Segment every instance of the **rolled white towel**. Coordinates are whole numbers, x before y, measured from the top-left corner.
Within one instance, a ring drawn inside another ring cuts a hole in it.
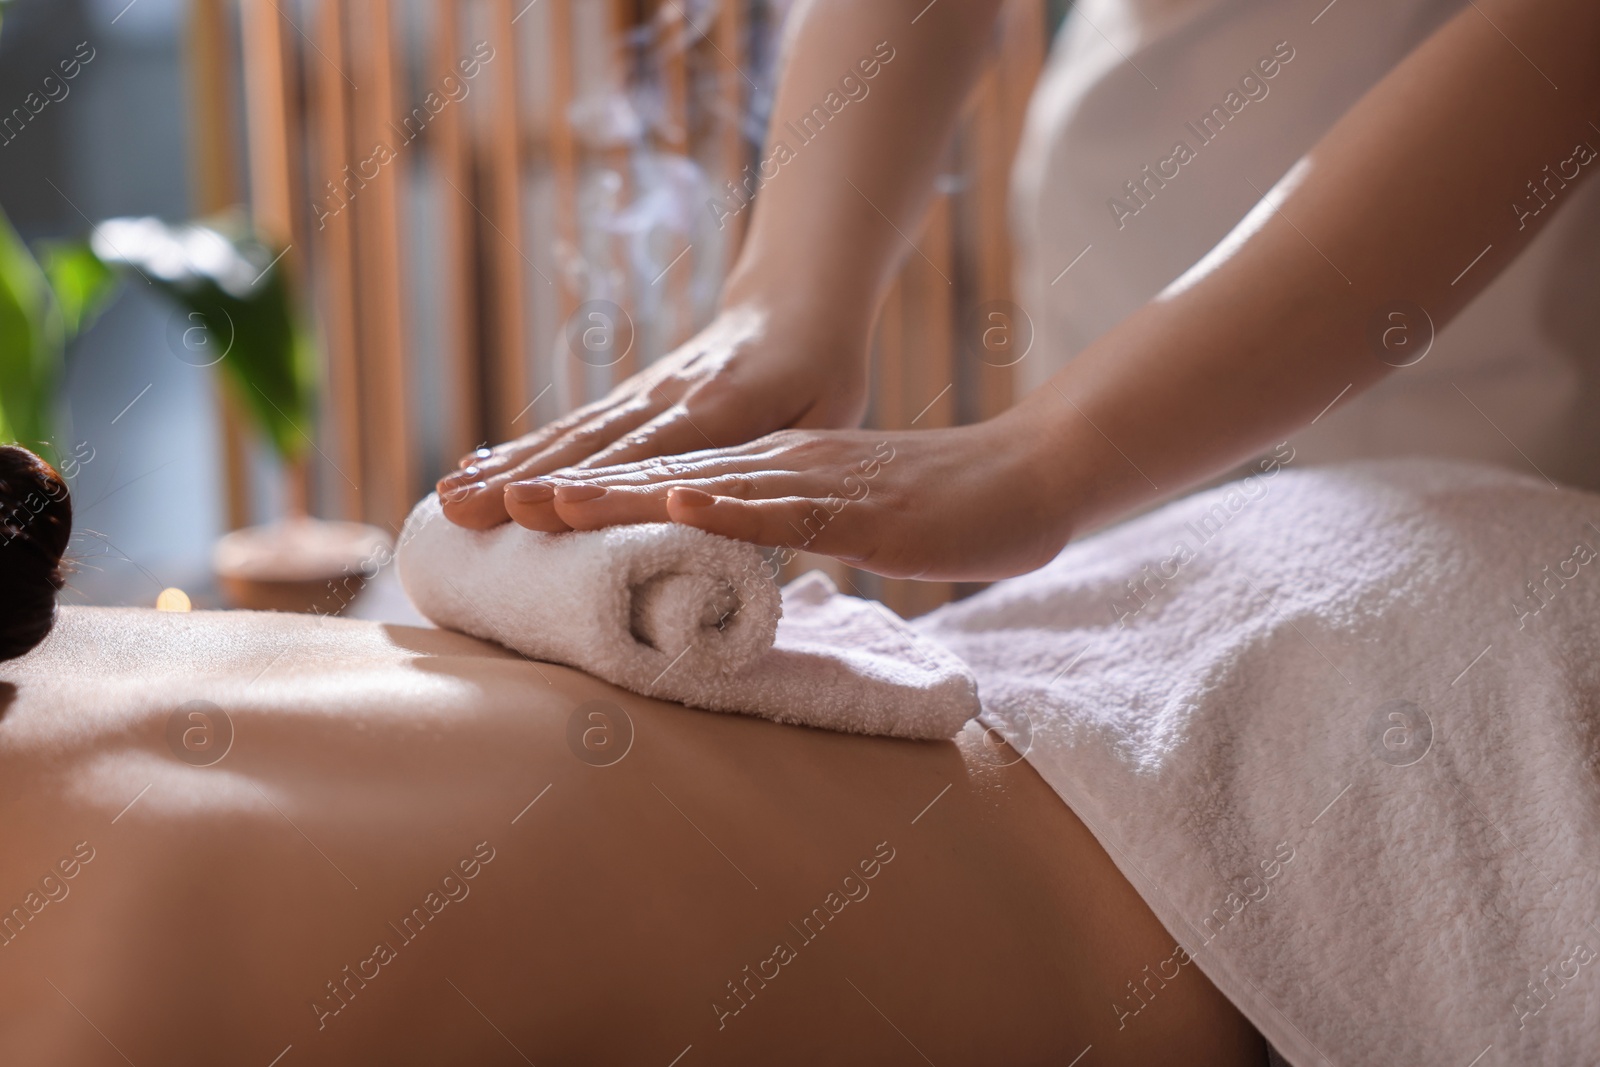
[[[614,527],[581,536],[540,534],[508,523],[487,531],[470,531],[445,520],[436,494],[416,505],[403,530],[398,558],[401,583],[417,608],[438,625],[500,643],[531,657],[579,667],[633,691],[653,695],[653,685],[669,669],[699,676],[731,672],[750,663],[772,646],[781,610],[780,595],[755,547],[673,524]]]
[[[634,692],[710,710],[751,714],[783,722],[844,731],[914,738],[951,738],[979,709],[975,683],[963,661],[877,604],[840,594],[826,577],[814,571],[780,592],[762,553],[753,546],[673,523],[620,526],[592,532],[545,534],[506,524],[484,532],[465,529],[446,520],[435,494],[417,505],[401,533],[398,563],[402,585],[419,611],[439,626],[472,634],[538,659],[574,666]]]

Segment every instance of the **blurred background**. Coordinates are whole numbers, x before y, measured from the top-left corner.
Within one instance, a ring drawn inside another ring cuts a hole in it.
[[[708,318],[750,213],[741,209],[766,129],[784,0],[15,0],[0,6],[0,204],[23,245],[47,262],[49,242],[100,236],[93,246],[118,279],[98,317],[63,335],[59,368],[38,401],[50,439],[30,442],[57,460],[72,481],[78,515],[72,602],[153,605],[162,594],[206,608],[240,602],[239,589],[217,579],[218,539],[243,528],[260,535],[230,546],[235,571],[261,561],[329,583],[319,546],[363,564],[365,590],[317,608],[368,617],[409,617],[374,538],[394,537],[409,506],[464,451],[533,429],[668,351]],[[1011,0],[930,211],[878,323],[871,425],[932,427],[979,419],[1011,403],[1010,369],[1031,328],[1011,318],[1005,189],[1028,95],[1065,3]],[[828,564],[842,585],[913,615],[961,592],[946,585],[885,581]],[[231,245],[232,260],[190,230],[94,229],[106,219],[209,220]],[[284,300],[295,337],[250,326],[253,307]],[[283,531],[298,515],[324,523],[308,537]]]

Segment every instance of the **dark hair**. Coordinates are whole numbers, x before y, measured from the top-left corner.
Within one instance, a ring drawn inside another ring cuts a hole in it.
[[[0,661],[20,656],[37,646],[51,630],[55,619],[57,594],[63,587],[62,559],[71,533],[72,509],[69,490],[59,474],[41,458],[17,445],[0,446]]]

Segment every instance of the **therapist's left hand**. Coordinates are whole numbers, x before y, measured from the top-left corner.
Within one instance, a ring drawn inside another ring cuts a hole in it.
[[[1068,540],[1065,503],[1042,472],[1054,466],[1040,452],[1045,435],[1030,430],[1016,415],[970,426],[910,432],[785,430],[744,445],[595,469],[569,469],[507,486],[505,505],[514,522],[538,531],[589,530],[617,524],[672,521],[759,545],[820,553],[885,576],[934,580],[992,580],[1024,573],[1048,562]]]

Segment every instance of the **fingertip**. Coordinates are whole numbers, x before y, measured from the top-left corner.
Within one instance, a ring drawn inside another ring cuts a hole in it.
[[[735,502],[722,499],[700,490],[688,487],[675,487],[667,493],[666,506],[668,518],[673,522],[728,536],[727,505]]]
[[[470,492],[476,484],[482,484],[485,478],[481,468],[475,465],[469,465],[447,474],[437,480],[435,489],[442,494],[448,492]]]
[[[572,529],[556,511],[554,490],[548,483],[536,482],[523,482],[509,485],[502,497],[505,509],[512,521],[525,528],[539,532],[552,533],[566,532]]]
[[[481,447],[461,457],[458,461],[458,468],[465,468],[479,464],[490,459],[494,456],[494,452],[488,447]]]
[[[473,481],[464,478],[446,477],[436,482],[435,490],[442,504],[448,508],[465,504],[487,490],[487,483],[481,480]]]
[[[715,503],[717,498],[711,494],[696,488],[684,486],[679,486],[668,490],[668,502],[670,506],[675,503],[687,509],[698,509],[707,507]]]
[[[661,492],[641,489],[609,488],[584,484],[558,486],[552,506],[567,525],[576,530],[593,530],[611,526],[668,522],[671,517]]]
[[[555,486],[552,492],[552,498],[562,504],[574,504],[588,502],[600,499],[606,495],[607,489],[603,486],[594,484],[576,483],[568,483]]]
[[[504,493],[510,501],[520,504],[540,504],[547,503],[555,499],[555,487],[542,479],[508,483]]]
[[[488,491],[486,483],[480,482],[469,485],[451,485],[441,481],[437,489],[442,512],[447,519],[457,525],[471,529],[488,529],[506,522],[509,517],[501,501],[500,494]]]

